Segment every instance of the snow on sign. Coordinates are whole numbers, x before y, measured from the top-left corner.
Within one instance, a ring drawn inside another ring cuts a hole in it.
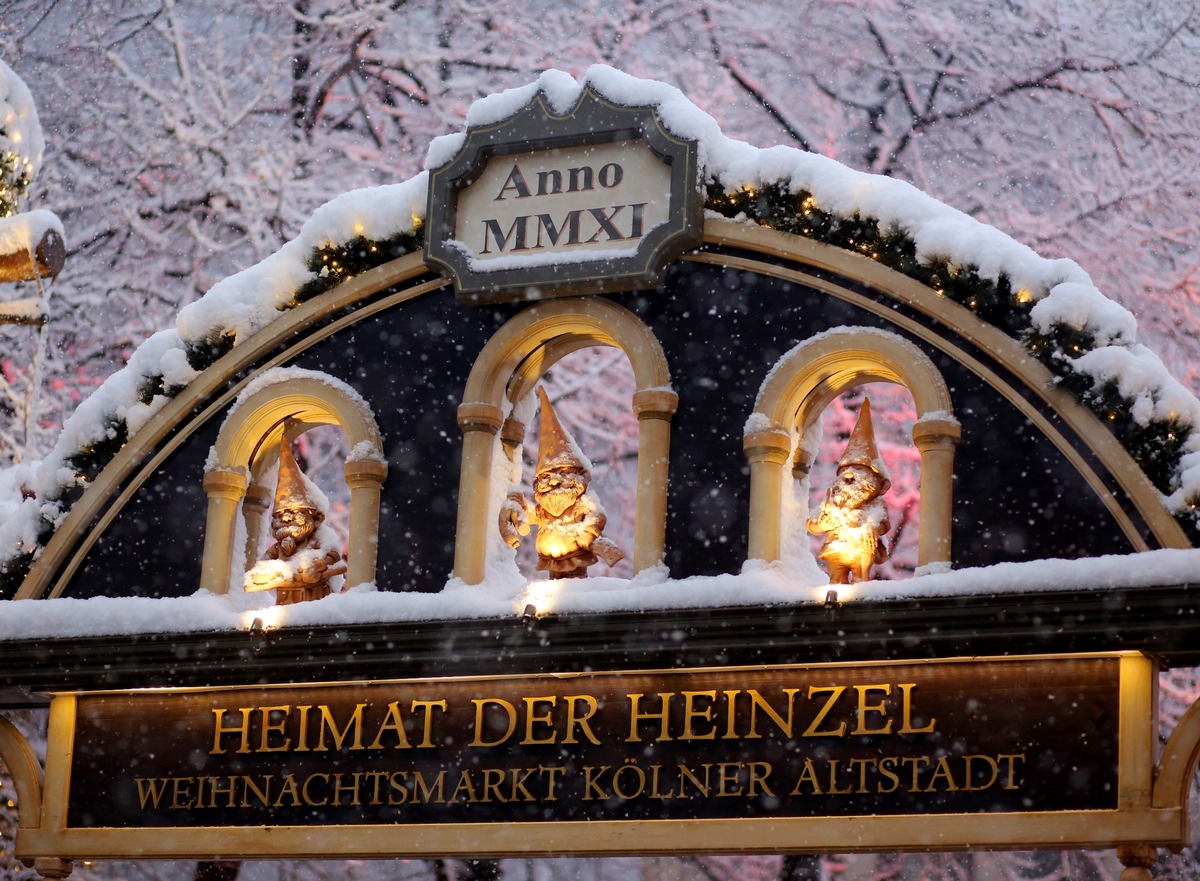
[[[651,107],[620,107],[587,88],[567,113],[555,113],[548,95],[539,91],[531,101],[494,124],[469,127],[456,155],[430,173],[426,261],[452,274],[460,298],[470,302],[536,299],[547,295],[625,290],[658,284],[665,263],[701,240],[702,200],[698,185],[697,143],[672,135]]]
[[[1144,711],[1154,667],[1140,654],[975,659],[935,663],[830,664],[478,677],[251,687],[59,694],[53,702],[44,823],[27,834],[27,852],[67,856],[136,851],[145,856],[397,855],[546,852],[555,853],[894,848],[913,844],[1033,846],[1169,840],[1174,816],[1148,806],[1153,718]]]

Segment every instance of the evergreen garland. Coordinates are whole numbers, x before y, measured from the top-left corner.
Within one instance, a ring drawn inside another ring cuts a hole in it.
[[[57,495],[44,499],[37,526],[36,544],[19,548],[16,555],[0,560],[0,600],[12,598],[32,567],[37,551],[45,546],[55,532],[57,515],[68,510],[129,439],[128,426],[124,418],[114,413],[106,416],[103,438],[69,454],[64,460],[75,475],[74,485],[62,487]],[[285,312],[365,271],[423,247],[423,235],[419,230],[415,233],[403,233],[376,243],[360,236],[342,245],[328,245],[314,249],[305,264],[316,276],[296,290],[291,299],[278,308]],[[234,332],[224,332],[184,342],[186,361],[195,371],[203,371],[233,349],[239,343]],[[143,377],[137,389],[138,400],[148,406],[157,395],[174,399],[186,386],[167,385],[164,376],[158,373]]]
[[[1043,333],[1034,330],[1029,312],[1039,297],[1028,291],[1014,290],[1010,279],[1002,273],[996,281],[979,276],[978,266],[957,264],[946,258],[919,258],[914,240],[899,226],[880,227],[878,220],[856,214],[847,218],[821,209],[810,192],[793,192],[785,181],[763,186],[728,191],[715,182],[708,186],[705,207],[729,218],[744,217],[766,227],[858,253],[918,281],[1017,340],[1054,374],[1057,382],[1087,405],[1110,429],[1160,492],[1167,494],[1177,488],[1180,457],[1192,430],[1175,419],[1155,419],[1142,426],[1132,418],[1132,401],[1121,394],[1114,381],[1096,386],[1091,377],[1075,369],[1074,360],[1097,346],[1093,334],[1060,324]],[[360,235],[342,244],[314,248],[305,264],[315,276],[296,290],[281,311],[293,308],[372,268],[417,250],[424,244],[422,229],[375,242]],[[104,438],[68,456],[66,462],[77,474],[77,481],[43,506],[36,546],[0,563],[0,599],[12,597],[31,568],[36,551],[50,539],[55,527],[51,510],[66,511],[128,440],[128,428],[122,417],[110,415]],[[234,348],[238,341],[231,332],[185,342],[187,362],[201,372]],[[138,389],[139,400],[147,405],[157,396],[176,397],[185,386],[167,386],[162,374],[145,377]],[[1176,516],[1192,543],[1200,544],[1200,498],[1189,499],[1190,509]],[[10,170],[0,157],[0,175]]]
[[[765,226],[864,255],[927,286],[1018,341],[1055,375],[1056,381],[1096,414],[1109,428],[1159,491],[1166,495],[1178,488],[1180,459],[1192,429],[1176,419],[1155,418],[1142,426],[1132,416],[1133,401],[1120,393],[1115,381],[1097,385],[1091,376],[1075,369],[1075,360],[1098,346],[1093,333],[1056,323],[1047,333],[1034,330],[1029,312],[1040,297],[1028,291],[1014,291],[1010,278],[1002,274],[995,281],[980,277],[976,265],[958,265],[946,258],[918,259],[914,241],[898,227],[881,229],[877,220],[860,216],[844,217],[822,210],[808,191],[792,192],[787,182],[777,182],[757,188],[745,188],[729,192],[715,182],[708,187],[706,208],[731,218],[743,217]],[[1200,498],[1189,499],[1189,510],[1176,515],[1190,541],[1200,545]]]

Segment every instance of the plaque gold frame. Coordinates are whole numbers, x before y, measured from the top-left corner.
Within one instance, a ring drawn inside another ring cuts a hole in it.
[[[630,821],[610,820],[588,822],[585,835],[578,822],[467,823],[411,825],[122,828],[67,828],[76,693],[57,694],[52,704],[44,787],[38,786],[33,769],[20,759],[26,748],[0,733],[0,757],[8,762],[23,798],[16,853],[22,858],[309,858],[435,856],[493,856],[787,852],[855,852],[1139,846],[1178,847],[1188,844],[1188,791],[1200,752],[1200,703],[1186,713],[1155,763],[1157,664],[1138,653],[1103,653],[1086,655],[1040,656],[1046,660],[1088,657],[1119,658],[1120,705],[1117,809],[996,814],[878,815],[873,816]],[[1005,658],[910,662],[951,665],[966,660],[1005,663]],[[30,810],[41,791],[41,815]],[[875,662],[861,666],[884,666],[892,662]]]

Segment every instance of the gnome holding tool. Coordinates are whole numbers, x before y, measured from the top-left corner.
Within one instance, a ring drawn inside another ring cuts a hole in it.
[[[818,513],[807,520],[807,529],[813,534],[824,534],[824,544],[818,557],[827,564],[831,584],[850,584],[852,575],[855,581],[869,581],[871,566],[887,561],[889,553],[883,538],[891,528],[883,496],[891,486],[890,476],[880,456],[874,439],[869,400],[865,398],[844,453],[838,463],[835,481],[829,488]]]
[[[331,593],[331,580],[347,571],[335,532],[323,523],[326,514],[316,502],[291,452],[286,436],[281,443],[278,479],[271,519],[271,532],[276,541],[267,548],[262,559],[245,575],[244,586],[245,591],[277,590],[276,605],[283,605],[323,598]]]
[[[590,463],[560,423],[543,388],[539,386],[540,414],[539,458],[533,482],[533,502],[519,492],[510,493],[502,505],[499,516],[499,530],[506,543],[514,549],[520,547],[520,537],[528,535],[531,526],[539,527],[535,545],[538,555],[537,571],[546,571],[553,579],[586,578],[588,567],[601,559],[611,568],[626,556],[616,544],[602,535],[607,518],[598,501],[587,490],[591,480]]]

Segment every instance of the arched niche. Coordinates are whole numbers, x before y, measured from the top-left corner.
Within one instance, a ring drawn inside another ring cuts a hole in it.
[[[348,586],[374,581],[380,497],[380,489],[387,473],[380,432],[368,406],[352,389],[333,377],[292,370],[279,370],[274,380],[257,386],[239,400],[221,428],[204,474],[204,487],[208,500],[200,586],[215,593],[226,593],[233,559],[236,518],[245,498],[248,518],[255,521],[270,502],[260,480],[269,465],[276,461],[282,436],[290,439],[317,425],[339,425],[345,432],[351,452],[344,470],[350,493],[350,530],[346,582]]]
[[[902,384],[912,395],[918,413],[912,436],[921,456],[919,566],[950,563],[953,459],[961,428],[955,419],[948,387],[931,360],[912,344],[897,335],[868,328],[844,328],[815,337],[798,345],[780,359],[761,388],[744,439],[744,449],[751,467],[749,559],[772,561],[780,558],[782,538],[782,499],[785,464],[794,460],[801,471],[806,471],[804,436],[813,428],[826,406],[842,393],[863,383],[884,381]]]
[[[499,433],[506,455],[514,456],[524,436],[525,426],[505,417],[512,404],[529,394],[548,369],[568,354],[586,346],[601,345],[619,347],[629,359],[637,386],[631,403],[639,422],[639,435],[633,567],[636,573],[661,563],[664,548],[671,416],[678,406],[678,397],[670,387],[670,374],[662,348],[648,328],[631,312],[607,300],[596,298],[569,298],[533,305],[510,319],[485,343],[468,377],[457,416],[463,439],[454,574],[468,584],[481,583],[485,574],[486,549],[496,527],[496,506],[492,503],[504,488],[493,487],[495,439]]]

